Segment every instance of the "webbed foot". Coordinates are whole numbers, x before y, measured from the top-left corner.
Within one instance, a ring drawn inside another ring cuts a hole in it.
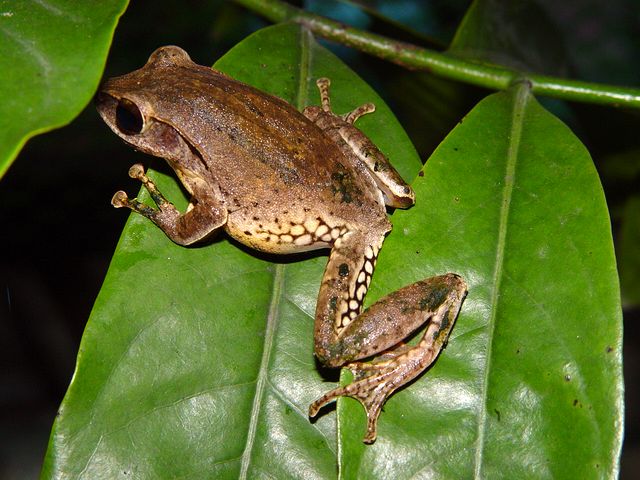
[[[377,436],[377,422],[382,406],[390,394],[395,390],[392,379],[393,368],[371,364],[365,364],[357,362],[348,366],[355,378],[354,382],[344,387],[339,387],[328,392],[311,404],[309,408],[309,416],[314,418],[324,405],[342,396],[349,396],[359,401],[365,409],[367,417],[367,431],[363,441],[369,444],[374,442]]]

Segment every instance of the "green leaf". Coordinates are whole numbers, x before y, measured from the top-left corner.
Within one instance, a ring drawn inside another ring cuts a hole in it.
[[[389,399],[380,418],[377,443],[370,447],[361,445],[365,417],[359,404],[348,398],[339,404],[342,478],[615,478],[622,439],[623,399],[620,297],[608,213],[597,174],[587,150],[565,125],[542,108],[530,94],[525,83],[509,91],[492,95],[476,106],[427,161],[423,176],[414,182],[418,204],[408,211],[398,211],[393,215],[394,230],[384,244],[368,301],[421,278],[452,271],[465,277],[470,290],[446,349],[430,371]]]
[[[293,259],[258,256],[223,238],[203,247],[185,248],[174,245],[147,220],[133,214],[128,221],[82,339],[76,371],[53,428],[42,478],[257,478],[333,478],[336,470],[335,414],[329,413],[311,424],[307,416],[308,404],[335,384],[324,381],[313,358],[313,313],[326,257],[317,255]],[[314,79],[325,75],[332,79],[332,105],[339,114],[371,100],[379,109],[357,123],[390,157],[392,162],[409,178],[416,174],[421,165],[410,142],[389,110],[366,84],[296,25],[282,25],[261,30],[238,45],[214,65],[220,70],[288,100],[298,107],[320,103]],[[181,208],[186,203],[174,179],[156,173],[160,189]],[[131,163],[142,160],[140,154],[131,153]]]
[[[95,91],[101,76],[115,26],[128,2],[124,0],[113,0],[97,2],[74,2],[66,0],[55,0],[35,2],[21,2],[0,0],[0,90],[2,98],[0,105],[0,177],[4,174],[26,141],[33,136],[67,124],[87,105]]]

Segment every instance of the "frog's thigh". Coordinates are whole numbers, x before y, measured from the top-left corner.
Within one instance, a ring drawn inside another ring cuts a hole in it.
[[[423,338],[425,349],[431,344],[440,344],[437,351],[446,340],[454,322],[466,292],[466,284],[457,274],[448,274],[413,283],[389,294],[378,301],[366,310],[344,329],[339,338],[338,346],[346,359],[366,358],[388,349],[405,339],[429,320],[429,327]],[[404,349],[400,348],[396,354],[404,353]]]

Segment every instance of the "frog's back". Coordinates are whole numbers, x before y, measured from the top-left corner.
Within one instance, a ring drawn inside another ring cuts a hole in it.
[[[387,222],[383,198],[365,167],[355,170],[339,148],[312,122],[285,101],[266,94],[205,67],[185,71],[185,83],[196,90],[190,98],[197,99],[178,110],[198,119],[198,127],[181,132],[203,156],[219,186],[229,212],[226,230],[241,242],[258,249],[277,252],[317,248],[328,244],[348,228]],[[180,98],[167,91],[165,98]],[[191,122],[181,121],[176,124],[189,126]]]

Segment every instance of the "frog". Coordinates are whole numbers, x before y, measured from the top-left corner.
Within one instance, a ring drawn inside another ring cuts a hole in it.
[[[130,168],[129,176],[141,182],[155,204],[154,208],[118,190],[111,201],[116,208],[125,207],[149,219],[177,244],[184,246],[207,240],[221,232],[251,249],[269,254],[288,254],[321,249],[330,250],[317,298],[314,325],[314,355],[322,366],[332,368],[346,367],[354,374],[352,383],[332,389],[309,405],[309,417],[315,417],[324,405],[343,396],[355,398],[363,405],[368,420],[363,442],[372,443],[377,439],[377,423],[382,407],[390,395],[429,368],[444,348],[467,293],[467,285],[459,274],[449,273],[421,280],[396,290],[362,309],[382,244],[392,227],[386,208],[408,208],[415,203],[415,194],[379,148],[354,124],[361,116],[374,112],[375,106],[369,102],[341,116],[332,111],[328,78],[317,79],[321,105],[309,105],[301,112],[284,100],[254,88],[212,68],[196,64],[183,49],[169,45],[155,50],[141,69],[104,81],[94,99],[99,114],[111,130],[134,149],[167,161],[191,199],[183,212],[166,199],[139,162]],[[411,336],[417,336],[418,342],[404,343]]]

